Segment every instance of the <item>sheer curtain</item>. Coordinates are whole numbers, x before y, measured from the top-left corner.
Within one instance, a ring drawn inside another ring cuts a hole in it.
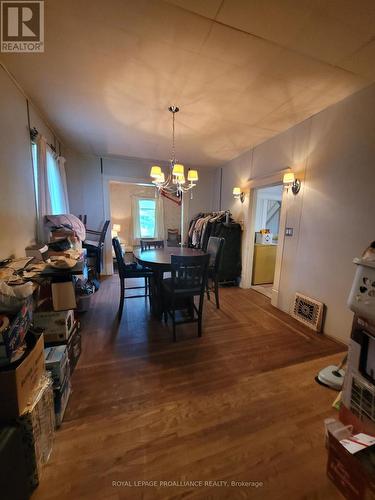
[[[132,196],[132,214],[133,236],[133,243],[134,245],[139,244],[139,239],[141,238],[140,225],[139,201],[139,197],[135,196]]]
[[[36,186],[36,190],[38,217],[38,238],[44,241],[44,216],[48,215],[69,214],[69,207],[66,180],[65,167],[65,159],[56,155],[43,136],[38,135],[36,142],[37,148],[37,153],[33,158],[34,177]]]

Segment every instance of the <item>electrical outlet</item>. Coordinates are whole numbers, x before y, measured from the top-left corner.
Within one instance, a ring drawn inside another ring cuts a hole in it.
[[[289,237],[293,236],[293,228],[289,227],[286,227],[285,230],[285,236],[289,236]]]

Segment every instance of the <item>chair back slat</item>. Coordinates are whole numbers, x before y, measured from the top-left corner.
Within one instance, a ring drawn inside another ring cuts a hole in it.
[[[223,248],[225,243],[225,239],[218,237],[212,237],[212,235],[209,239],[206,252],[210,255],[209,265],[210,269],[212,269],[216,272],[218,272],[220,267],[223,252]]]
[[[207,277],[207,269],[209,261],[209,254],[203,254],[205,255],[189,256],[171,256],[171,264],[172,270],[171,274],[172,280],[172,285],[174,289],[195,290],[199,290],[203,293]]]
[[[164,248],[164,241],[162,240],[142,240],[141,238],[140,243],[141,247],[141,251],[144,251],[154,249],[159,249]]]
[[[110,220],[106,220],[104,223],[99,239],[99,245],[103,245],[104,243],[105,238],[108,227],[110,223]]]
[[[87,216],[86,214],[82,215],[83,214],[79,215],[78,216],[79,220],[83,223],[86,228],[87,222]]]
[[[118,272],[121,278],[125,277],[125,270],[126,272],[125,263],[123,257],[122,249],[119,241],[117,237],[113,238],[112,239],[112,243],[114,250],[116,258],[116,260],[118,268]]]

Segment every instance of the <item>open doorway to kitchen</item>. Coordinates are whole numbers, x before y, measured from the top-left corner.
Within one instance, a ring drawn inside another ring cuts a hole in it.
[[[256,197],[255,216],[255,229],[254,248],[252,278],[252,288],[266,296],[271,298],[274,280],[280,224],[280,219],[282,203],[283,184],[261,187],[255,190]]]

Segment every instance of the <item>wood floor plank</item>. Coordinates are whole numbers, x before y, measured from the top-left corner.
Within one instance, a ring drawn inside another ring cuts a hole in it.
[[[118,325],[115,317],[119,299],[119,283],[115,276],[105,280],[93,300],[93,307],[83,318],[83,353],[72,379],[73,390],[63,425],[57,433],[51,458],[45,469],[40,485],[33,495],[34,500],[87,499],[261,498],[272,499],[331,499],[342,498],[324,474],[327,458],[323,440],[323,419],[335,413],[331,406],[335,393],[315,383],[314,376],[323,367],[342,360],[344,347],[330,339],[313,332],[270,305],[269,300],[254,291],[235,288],[221,288],[221,310],[217,310],[213,303],[205,302],[203,338],[196,337],[196,325],[184,325],[177,330],[178,342],[173,344],[170,328],[150,317],[149,305],[144,298],[126,300],[122,323]],[[201,481],[198,486],[187,483],[137,487],[133,481]],[[258,482],[257,486],[231,485],[232,481]],[[112,481],[129,481],[132,485],[113,486]],[[206,481],[226,481],[226,486],[210,485]]]

